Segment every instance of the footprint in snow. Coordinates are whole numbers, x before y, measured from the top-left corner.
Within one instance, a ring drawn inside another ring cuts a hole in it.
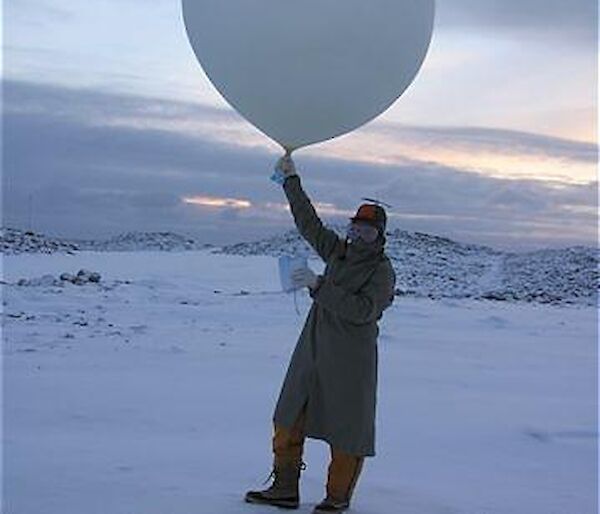
[[[495,315],[491,315],[480,320],[486,325],[495,328],[500,329],[508,327],[509,323],[506,319]]]
[[[528,436],[540,442],[546,443],[559,439],[574,439],[578,440],[585,439],[598,439],[598,432],[592,430],[580,429],[566,430],[550,431],[542,429],[525,429],[524,433]]]

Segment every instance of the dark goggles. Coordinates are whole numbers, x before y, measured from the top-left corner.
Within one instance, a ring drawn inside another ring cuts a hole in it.
[[[347,225],[346,233],[348,238],[352,240],[361,239],[365,242],[370,243],[374,242],[377,238],[379,232],[377,228],[371,224],[366,222],[357,221],[353,221]]]

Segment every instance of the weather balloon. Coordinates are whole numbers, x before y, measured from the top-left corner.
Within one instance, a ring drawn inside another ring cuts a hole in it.
[[[209,79],[229,104],[257,128],[289,151],[347,133],[375,118],[393,104],[413,81],[423,62],[431,40],[434,16],[434,0],[182,0],[184,23],[194,52]]]

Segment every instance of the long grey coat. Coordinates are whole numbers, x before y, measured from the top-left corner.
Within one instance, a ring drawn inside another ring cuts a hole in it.
[[[326,263],[325,271],[316,288],[310,291],[313,302],[292,356],[274,413],[273,420],[276,425],[291,428],[302,407],[307,403],[305,433],[307,437],[325,440],[336,449],[358,456],[375,456],[375,428],[377,373],[377,338],[379,330],[377,323],[385,309],[394,301],[395,274],[388,258],[384,253],[385,240],[379,237],[376,244],[353,243],[348,245],[333,231],[323,226],[310,201],[303,190],[298,175],[285,179],[284,188],[298,230]]]

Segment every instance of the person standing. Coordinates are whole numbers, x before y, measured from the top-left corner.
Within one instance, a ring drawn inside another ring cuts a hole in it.
[[[291,156],[287,153],[276,164],[275,180],[282,184],[298,231],[314,249],[327,265],[323,274],[318,276],[308,268],[299,270],[291,276],[296,287],[308,287],[313,302],[291,358],[273,416],[274,433],[272,443],[274,458],[271,487],[260,491],[248,491],[244,497],[247,502],[265,504],[287,508],[299,508],[299,476],[305,465],[302,460],[305,437],[323,440],[329,444],[331,456],[328,472],[325,497],[314,509],[314,514],[340,512],[349,507],[365,458],[375,456],[375,425],[378,355],[377,350],[378,324],[383,312],[393,303],[396,275],[384,250],[387,215],[380,205],[370,203],[361,205],[350,221],[345,240],[323,225],[303,188]]]

